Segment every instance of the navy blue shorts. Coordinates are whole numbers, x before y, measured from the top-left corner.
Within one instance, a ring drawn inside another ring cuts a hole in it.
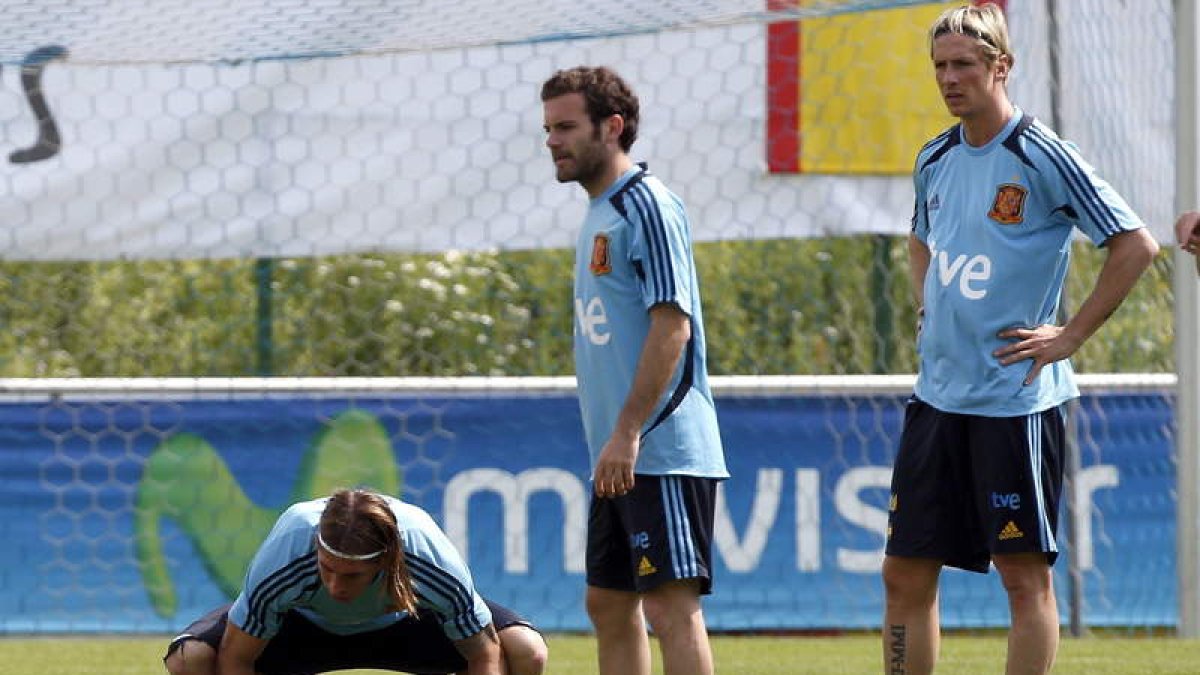
[[[1056,534],[1063,477],[1064,419],[1058,407],[1019,417],[989,417],[942,412],[913,397],[907,405],[902,435],[892,476],[886,553],[890,555],[936,559],[946,565],[976,572],[988,572],[992,554],[1044,553],[1051,566],[1058,556]]]
[[[586,557],[588,585],[611,590],[646,592],[668,581],[678,579],[697,579],[700,583],[700,594],[711,593],[711,548],[717,479],[688,476],[635,475],[635,487],[627,494],[613,498],[600,498],[593,493],[590,507]]]
[[[384,628],[352,635],[336,635],[322,629],[297,612],[291,611],[286,614],[280,630],[269,642],[255,664],[255,670],[262,675],[308,675],[346,669],[376,669],[430,675],[459,672],[467,668],[466,661],[443,631],[439,620],[431,614],[409,617]],[[185,641],[194,638],[217,650],[225,631],[230,605],[225,605],[210,612],[186,628],[168,647],[167,657]],[[494,628],[498,631],[516,625],[533,626],[510,609],[485,600],[492,614]]]

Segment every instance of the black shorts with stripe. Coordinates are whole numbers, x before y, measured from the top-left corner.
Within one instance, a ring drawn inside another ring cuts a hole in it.
[[[613,498],[599,498],[593,492],[589,516],[586,559],[588,585],[611,590],[646,592],[668,581],[678,579],[698,579],[701,594],[710,594],[712,584],[711,548],[717,479],[688,476],[659,476],[638,474],[633,489],[627,494]]]
[[[442,629],[440,619],[431,613],[423,613],[416,617],[408,617],[382,629],[349,635],[339,635],[328,632],[295,611],[289,611],[285,616],[279,632],[271,638],[255,664],[255,670],[262,675],[307,675],[349,669],[374,669],[433,675],[463,671],[468,667],[466,661]],[[230,604],[213,610],[190,625],[169,644],[167,652],[168,657],[185,641],[194,639],[203,642],[216,650],[225,631]],[[492,615],[492,624],[497,631],[517,625],[533,628],[532,624],[508,608],[485,600]]]
[[[994,554],[1043,552],[1051,566],[1059,555],[1056,534],[1063,477],[1064,419],[1058,407],[1019,417],[989,417],[943,412],[913,397],[906,407],[904,426],[892,476],[886,551],[888,555],[937,559],[949,566],[985,573]]]

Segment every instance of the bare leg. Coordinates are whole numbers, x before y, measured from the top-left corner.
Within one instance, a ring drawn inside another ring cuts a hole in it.
[[[1043,674],[1048,672],[1053,664],[1058,646],[1060,629],[1056,600],[1053,590],[1051,570],[1044,555],[1039,553],[994,556],[994,563],[1001,576],[1004,587],[1008,595],[1012,626],[1009,634],[1007,668],[1007,675]]]
[[[206,643],[195,639],[188,639],[181,642],[163,662],[167,670],[171,675],[216,675],[216,651]]]
[[[500,642],[509,675],[541,675],[546,667],[548,655],[548,648],[543,638],[537,631],[522,625],[513,625],[498,632]]]
[[[650,675],[650,662],[649,641],[641,611],[641,598],[637,593],[611,590],[587,586],[586,607],[597,635],[599,669],[600,675]]]
[[[700,601],[698,583],[694,580],[678,580],[666,583],[646,593],[643,598],[647,618],[659,641],[662,654],[665,675],[711,675],[713,671],[712,655]]]
[[[941,565],[940,561],[930,559],[886,556],[883,565],[883,578],[886,596],[886,604],[883,631],[884,672],[888,675],[927,675],[932,672],[937,659],[940,642],[940,632],[937,601],[937,588]]]

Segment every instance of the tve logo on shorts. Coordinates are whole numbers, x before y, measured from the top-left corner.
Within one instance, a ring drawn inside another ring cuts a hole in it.
[[[939,283],[944,287],[949,287],[956,279],[960,293],[968,299],[977,300],[986,296],[987,290],[983,283],[992,277],[992,261],[986,255],[978,254],[971,256],[967,254],[959,254],[952,259],[946,251],[937,249],[935,244],[930,241],[931,263],[934,267]]]
[[[991,504],[992,508],[997,509],[1007,508],[1013,510],[1020,510],[1021,506],[1021,495],[1017,493],[1002,494],[993,492],[991,495]]]
[[[592,344],[602,346],[607,344],[611,338],[611,333],[606,330],[608,321],[604,305],[599,297],[594,297],[585,306],[581,298],[575,298],[575,311],[578,329]]]
[[[648,533],[644,531],[630,535],[630,547],[633,549],[643,549],[641,550],[649,549],[650,546]]]

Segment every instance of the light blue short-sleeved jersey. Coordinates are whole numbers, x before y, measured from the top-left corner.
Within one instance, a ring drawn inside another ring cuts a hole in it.
[[[254,638],[269,639],[277,633],[288,610],[295,610],[330,633],[345,635],[379,629],[403,619],[408,613],[388,610],[382,573],[361,596],[351,603],[341,603],[330,597],[319,580],[315,537],[320,517],[328,499],[324,498],[295,504],[282,514],[252,560],[242,590],[229,611],[229,620]],[[437,614],[449,639],[458,640],[477,634],[492,621],[490,611],[474,588],[471,576],[458,551],[425,511],[390,497],[385,497],[397,519],[407,567],[412,578],[419,608],[432,610]]]
[[[932,257],[924,282],[924,325],[918,340],[920,363],[915,395],[942,411],[998,417],[1025,415],[1044,410],[1078,395],[1071,364],[1064,359],[1043,368],[1034,384],[1022,385],[1032,363],[1026,360],[1004,367],[992,353],[1007,342],[996,335],[1004,329],[1055,323],[1060,294],[1068,267],[1073,229],[1079,229],[1098,246],[1114,235],[1145,226],[1121,197],[1081,158],[1073,145],[1018,109],[1004,129],[990,143],[976,148],[965,143],[957,124],[925,145],[918,155],[914,171],[916,199],[912,233],[929,247]]]
[[[620,410],[629,395],[650,323],[649,308],[662,303],[674,304],[691,318],[691,338],[680,363],[645,430],[634,472],[649,475],[684,475],[718,478],[728,478],[707,372],[705,339],[699,291],[693,258],[690,226],[682,202],[642,166],[636,166],[618,179],[604,194],[592,200],[577,242],[574,290],[575,316],[574,343],[579,399],[593,468],[616,423]]]

